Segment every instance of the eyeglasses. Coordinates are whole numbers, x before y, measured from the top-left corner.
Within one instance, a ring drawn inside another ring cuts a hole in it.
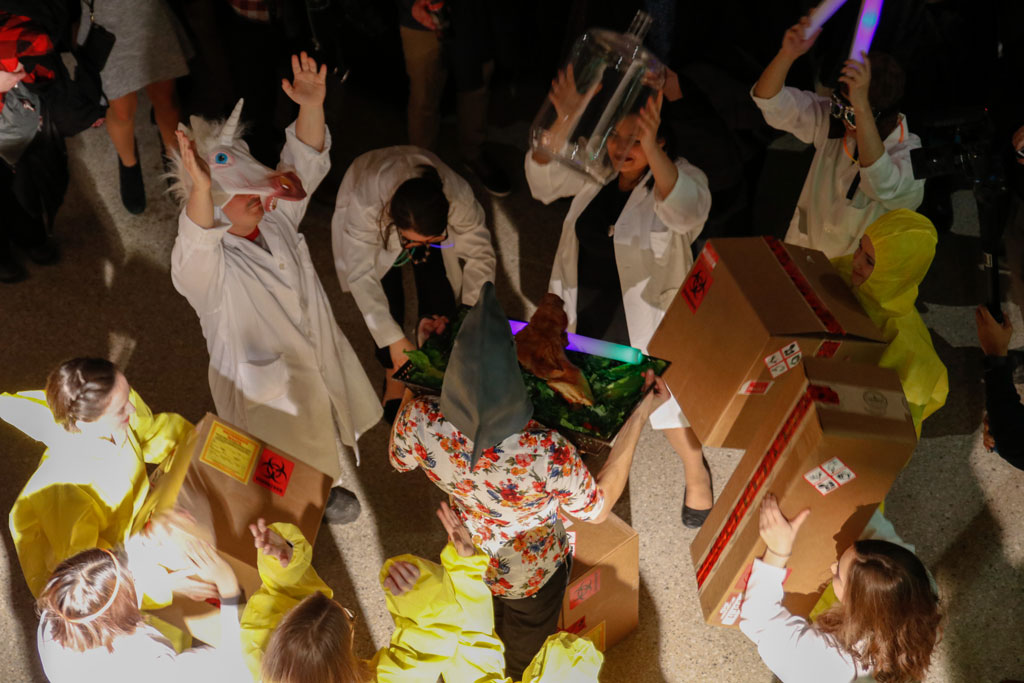
[[[410,241],[398,232],[399,243],[403,250],[393,263],[393,267],[398,267],[410,262],[415,265],[425,263],[430,257],[430,249],[446,249],[455,245],[448,243],[447,228],[443,234],[429,241]]]
[[[849,125],[851,129],[856,129],[856,118],[853,106],[841,95],[837,91],[833,91],[830,97],[830,117],[838,119],[842,119]],[[880,112],[873,110],[873,117],[876,121],[879,118]]]

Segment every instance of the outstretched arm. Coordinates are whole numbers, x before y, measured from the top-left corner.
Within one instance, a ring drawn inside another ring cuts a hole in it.
[[[200,227],[206,229],[214,227],[214,208],[211,190],[211,181],[209,169],[205,162],[196,155],[195,145],[182,130],[177,130],[176,134],[184,168],[189,175],[193,183],[186,207],[186,214],[190,220]]]
[[[812,47],[819,33],[820,29],[809,38],[804,39],[804,29],[810,25],[809,17],[805,16],[798,23],[786,31],[781,48],[774,59],[768,65],[755,85],[753,91],[753,95],[758,98],[769,99],[778,94],[784,86],[788,72],[795,61]]]
[[[318,69],[315,61],[304,52],[292,56],[293,81],[289,83],[287,79],[282,79],[282,88],[288,97],[298,104],[300,108],[296,124],[296,135],[299,140],[318,152],[323,150],[326,134],[325,116],[323,106],[326,90],[327,65],[321,65]]]

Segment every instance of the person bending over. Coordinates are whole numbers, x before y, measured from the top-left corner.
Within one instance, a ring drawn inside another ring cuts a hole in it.
[[[898,111],[905,78],[901,66],[890,56],[880,53],[862,54],[862,60],[847,60],[839,79],[841,87],[828,97],[783,86],[793,62],[812,48],[819,32],[804,40],[804,32],[810,20],[806,17],[786,32],[781,48],[750,92],[768,124],[815,146],[815,154],[784,241],[819,250],[832,259],[853,251],[866,226],[885,212],[901,208],[916,209],[924,198],[924,180],[914,179],[910,151],[921,146],[920,138],[909,131],[906,117]]]
[[[473,306],[482,283],[494,280],[496,260],[483,210],[468,183],[431,152],[412,146],[395,146],[368,152],[355,159],[346,173],[339,188],[332,224],[332,239],[335,264],[342,291],[351,291],[378,348],[377,359],[387,371],[383,400],[387,422],[394,422],[404,387],[390,375],[407,361],[404,351],[416,349],[403,330],[405,304],[401,269],[408,264],[414,276],[418,306],[418,319],[442,318],[440,329],[452,317],[459,302]]]
[[[767,548],[762,558],[754,560],[740,612],[739,629],[755,643],[764,662],[783,683],[851,683],[869,675],[881,683],[900,683],[924,678],[941,631],[943,618],[939,599],[924,565],[912,552],[895,543],[878,540],[857,540],[832,565],[832,583],[839,603],[820,616],[815,624],[789,613],[782,603],[787,561],[793,552],[797,532],[811,510],[803,510],[790,521],[784,516],[774,495],[767,493],[760,507],[760,535]]]
[[[300,106],[297,120],[286,129],[286,143],[276,172],[253,160],[238,128],[242,100],[226,123],[215,124],[193,117],[191,130],[178,129],[179,154],[175,156],[176,194],[183,204],[171,260],[172,284],[189,301],[199,318],[210,356],[209,380],[218,415],[331,476],[335,481],[324,517],[332,523],[349,523],[358,516],[360,507],[355,495],[341,487],[341,454],[357,447],[357,439],[379,421],[382,411],[359,359],[338,326],[329,301],[314,268],[304,236],[298,230],[313,191],[329,170],[330,136],[323,117],[326,71],[303,53],[292,58],[293,82],[282,81],[284,92]]]

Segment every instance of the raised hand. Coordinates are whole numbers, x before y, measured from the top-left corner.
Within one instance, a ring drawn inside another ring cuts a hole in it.
[[[476,548],[469,531],[463,522],[446,502],[441,502],[437,514],[458,554],[463,557],[470,557],[476,553]]]
[[[195,188],[202,191],[209,190],[211,183],[210,171],[207,163],[196,155],[195,142],[189,139],[185,132],[179,129],[175,131],[184,168],[193,182]]]
[[[840,83],[846,84],[847,88],[846,94],[847,98],[854,107],[868,113],[870,109],[868,93],[870,82],[870,61],[866,52],[861,51],[862,61],[850,59],[846,61],[839,78]]]
[[[788,558],[791,554],[794,541],[800,528],[810,513],[810,508],[805,509],[796,515],[792,520],[788,520],[782,513],[774,494],[769,493],[764,496],[760,509],[759,533],[771,553],[781,559]]]
[[[574,76],[573,66],[571,64],[563,71],[559,71],[557,77],[553,79],[548,97],[558,113],[560,119],[567,120],[573,116],[579,114],[596,92],[600,91],[601,85],[600,80],[596,81],[585,94],[578,92]]]
[[[804,32],[810,25],[810,17],[804,16],[798,23],[789,29],[784,35],[780,53],[792,60],[795,60],[810,50],[821,31],[820,28],[806,40],[804,37]]]
[[[293,55],[291,59],[293,74],[293,79],[290,84],[287,79],[282,79],[282,88],[288,97],[301,106],[322,106],[325,97],[327,69],[326,65],[321,65],[318,70],[315,60],[302,51],[299,55]]]
[[[664,96],[663,92],[659,91],[656,96],[649,97],[647,102],[638,112],[638,123],[639,141],[649,159],[655,154],[660,147],[657,140],[657,134],[661,120],[660,114]]]
[[[287,567],[293,555],[293,548],[287,541],[267,526],[264,518],[259,518],[255,524],[250,524],[249,529],[253,536],[256,549],[268,556],[277,558],[282,567]]]

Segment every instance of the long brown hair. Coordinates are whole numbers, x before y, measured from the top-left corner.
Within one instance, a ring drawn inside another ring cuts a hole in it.
[[[923,678],[929,665],[932,653],[941,636],[942,620],[939,597],[933,589],[927,571],[916,555],[899,545],[882,540],[860,540],[854,543],[855,557],[850,566],[842,602],[820,616],[816,624],[819,630],[834,637],[840,646],[856,658],[881,683],[899,683]]]
[[[133,634],[142,622],[142,615],[138,607],[136,590],[131,576],[124,562],[109,551],[95,548],[81,552],[59,564],[37,600],[37,607],[44,630],[58,645],[80,652],[102,647],[112,652],[114,640],[120,636]]]
[[[368,680],[367,672],[353,652],[354,633],[350,619],[339,604],[322,593],[317,592],[302,601],[284,616],[271,636],[261,662],[261,675],[263,683],[361,683]]]
[[[47,403],[56,421],[68,432],[75,433],[80,432],[77,421],[92,422],[100,417],[109,404],[111,392],[117,381],[118,370],[115,365],[106,359],[96,358],[75,358],[64,362],[51,372],[47,380],[45,392]]]

